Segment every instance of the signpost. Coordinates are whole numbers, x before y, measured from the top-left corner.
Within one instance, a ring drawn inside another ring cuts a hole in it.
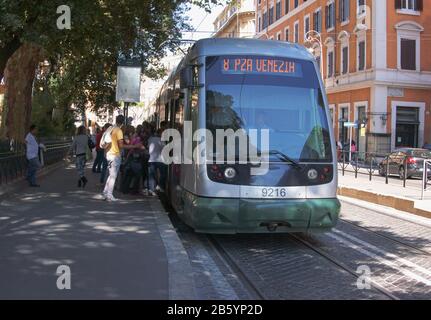
[[[128,111],[129,103],[135,103],[140,102],[141,76],[141,66],[140,61],[136,60],[131,60],[123,59],[118,62],[117,75],[116,100],[118,102],[124,102],[124,115],[127,126],[129,121],[128,116]]]
[[[349,128],[349,143],[350,141],[349,148],[349,163],[351,162],[352,158],[352,134],[353,128],[358,128],[358,123],[356,122],[344,122],[344,127]]]

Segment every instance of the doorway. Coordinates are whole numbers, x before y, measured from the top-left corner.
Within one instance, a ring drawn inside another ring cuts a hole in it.
[[[397,148],[406,147],[415,148],[419,147],[419,128],[420,124],[419,113],[419,108],[411,107],[397,107],[396,117],[396,132],[395,147]]]
[[[368,150],[366,150],[367,143],[366,139],[367,121],[366,106],[358,106],[357,109],[357,116],[358,126],[356,135],[357,151],[360,153],[364,153]]]

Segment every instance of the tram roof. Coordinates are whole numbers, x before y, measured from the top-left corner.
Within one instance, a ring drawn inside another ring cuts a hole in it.
[[[269,40],[250,39],[240,38],[211,38],[199,40],[195,43],[191,50],[190,55],[193,58],[200,56],[223,55],[261,55],[279,57],[285,57],[309,60],[313,60],[314,58],[312,54],[304,47],[298,44],[286,42]]]

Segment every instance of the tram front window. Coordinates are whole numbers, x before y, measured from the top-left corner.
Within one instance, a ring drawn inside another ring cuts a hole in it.
[[[260,130],[265,129],[269,131],[269,150],[274,150],[300,162],[332,162],[332,153],[330,143],[328,123],[318,79],[312,62],[288,59],[295,62],[296,74],[279,74],[268,72],[261,74],[253,69],[259,58],[249,56],[249,69],[242,72],[234,69],[238,57],[229,57],[234,61],[232,66],[226,66],[226,57],[208,57],[207,61],[206,78],[207,127],[214,135],[217,129],[249,130],[254,129]],[[270,156],[272,161],[281,161],[275,154]],[[277,67],[283,64],[281,57],[278,63],[274,63]],[[257,147],[260,151],[260,136]],[[232,68],[236,72],[229,72],[228,68]]]

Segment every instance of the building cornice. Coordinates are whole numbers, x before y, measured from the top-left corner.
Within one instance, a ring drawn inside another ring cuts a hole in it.
[[[352,73],[334,78],[325,79],[325,85],[327,93],[331,94],[370,87],[377,85],[414,89],[431,89],[431,72],[423,71],[425,72],[414,72],[386,69],[369,69],[369,70],[353,73]]]
[[[241,11],[243,12],[236,13],[231,16],[223,25],[223,26],[216,31],[215,30],[214,36],[216,37],[221,34],[223,34],[225,29],[226,29],[232,24],[233,20],[237,18],[238,15],[239,19],[244,18],[242,17],[251,15],[254,19],[255,15],[255,11]],[[254,35],[249,35],[252,36]]]

